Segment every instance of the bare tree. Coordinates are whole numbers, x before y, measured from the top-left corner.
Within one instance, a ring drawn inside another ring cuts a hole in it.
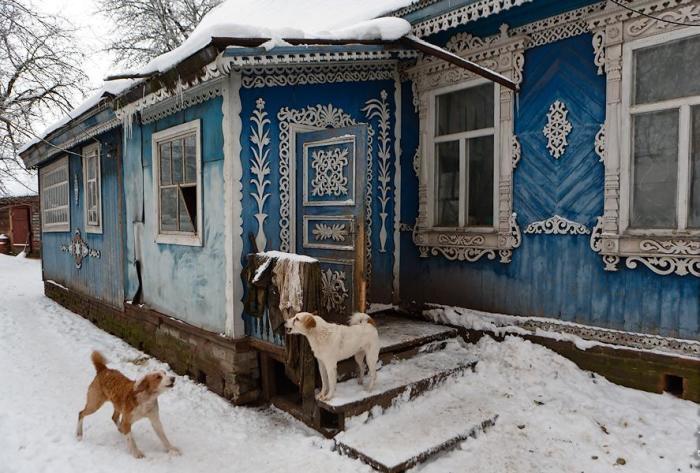
[[[117,62],[127,68],[142,64],[159,55],[175,49],[188,37],[207,12],[219,4],[222,0],[99,0],[100,10],[114,23],[113,40],[107,48],[108,51],[115,53]]]
[[[44,16],[33,10],[25,0],[0,0],[0,195],[5,194],[9,183],[13,181],[24,184],[27,171],[18,155],[18,147],[36,136],[34,129],[45,127],[42,118],[49,114],[64,113],[72,108],[69,100],[84,88],[85,76],[80,67],[83,55],[78,49],[69,24],[61,18]]]

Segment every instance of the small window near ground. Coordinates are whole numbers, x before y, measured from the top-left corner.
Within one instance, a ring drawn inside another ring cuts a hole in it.
[[[684,231],[700,229],[700,83],[697,79],[700,74],[700,62],[686,60],[690,57],[700,57],[700,34],[635,50],[633,54],[633,73],[630,112],[631,136],[631,183],[630,228],[637,229]]]
[[[101,185],[100,145],[96,143],[83,149],[83,169],[85,220],[86,231],[92,233],[102,233]]]
[[[69,164],[68,157],[64,157],[56,162],[41,169],[40,174],[41,211],[42,219],[42,231],[47,232],[62,232],[70,230],[70,205],[69,174]]]
[[[201,213],[200,136],[199,121],[194,121],[154,134],[153,140],[154,178],[154,186],[156,190],[157,209],[159,230],[157,242],[192,245],[201,245]]]
[[[494,193],[495,151],[494,147],[495,131],[495,118],[494,107],[495,92],[493,82],[442,94],[435,96],[434,164],[435,176],[435,192],[434,225],[438,227],[485,227],[492,228],[494,224]]]

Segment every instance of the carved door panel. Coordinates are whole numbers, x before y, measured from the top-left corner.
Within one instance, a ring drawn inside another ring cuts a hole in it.
[[[316,258],[321,262],[321,305],[330,320],[338,321],[343,320],[354,311],[365,309],[365,208],[367,141],[367,130],[364,124],[349,127],[306,132],[296,135],[296,252]]]

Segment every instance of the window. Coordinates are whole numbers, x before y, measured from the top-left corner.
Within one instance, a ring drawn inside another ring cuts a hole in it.
[[[200,125],[196,120],[153,134],[154,183],[158,228],[157,242],[201,246],[201,188]]]
[[[629,94],[630,156],[630,183],[629,226],[631,230],[656,230],[687,231],[700,230],[700,83],[697,79],[700,74],[700,62],[687,59],[700,57],[700,34],[654,44],[645,43],[631,50],[632,72]]]
[[[69,162],[67,156],[54,163],[41,169],[40,174],[41,210],[42,218],[42,230],[45,232],[62,232],[70,230],[70,219]]]
[[[100,148],[99,142],[83,148],[83,172],[84,208],[85,228],[88,233],[102,233],[101,183]]]
[[[493,229],[497,210],[494,204],[494,191],[497,187],[496,182],[495,150],[494,143],[497,119],[495,115],[496,87],[490,82],[443,93],[438,92],[434,97],[434,135],[432,139],[434,156],[435,195],[433,225],[437,227],[464,227]]]

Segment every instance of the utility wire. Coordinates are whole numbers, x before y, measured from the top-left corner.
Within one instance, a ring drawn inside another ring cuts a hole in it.
[[[670,20],[654,16],[635,9],[617,0],[609,0],[613,3],[629,11],[642,16],[655,20],[675,25],[682,26],[700,27],[700,23],[687,23]]]

